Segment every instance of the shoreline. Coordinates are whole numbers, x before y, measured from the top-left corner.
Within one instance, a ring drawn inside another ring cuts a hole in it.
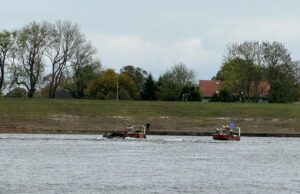
[[[150,132],[150,135],[170,135],[187,136],[212,136],[213,133],[211,132]],[[300,134],[293,134],[275,133],[241,133],[241,138],[242,136],[251,137],[300,137]]]
[[[0,134],[51,134],[55,134],[76,135],[101,135],[108,131],[97,131],[99,132],[85,130],[67,131],[63,130],[45,131],[37,131],[33,130],[35,131],[15,131],[11,132],[7,131],[1,131]],[[147,134],[149,135],[153,135],[170,136],[212,136],[213,132],[188,132],[164,131],[151,131]],[[241,137],[287,137],[300,138],[300,134],[282,133],[241,133]]]
[[[118,131],[129,125],[150,123],[150,134],[155,135],[167,135],[210,136],[215,132],[216,128],[228,124],[232,119],[240,127],[242,136],[273,137],[300,137],[300,113],[298,105],[290,104],[282,104],[216,103],[186,102],[188,103],[161,101],[110,101],[88,100],[61,100],[39,99],[0,99],[0,110],[1,116],[0,133],[64,134],[101,134],[105,132]]]

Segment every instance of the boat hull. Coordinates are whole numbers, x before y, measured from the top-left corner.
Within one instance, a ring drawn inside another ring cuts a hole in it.
[[[103,136],[103,137],[111,139],[109,138],[127,138],[125,137],[134,138],[146,138],[146,135],[142,133],[135,133],[119,132],[108,132],[110,133],[105,133]]]
[[[238,141],[240,140],[240,136],[229,135],[225,134],[213,134],[213,139],[216,140],[232,141]]]
[[[146,135],[142,133],[128,133],[126,137],[135,138],[146,138]]]
[[[146,138],[146,131],[149,131],[150,124],[148,122],[146,127],[143,125],[130,125],[123,130],[124,131],[119,131],[106,133],[102,136],[108,138]]]
[[[125,136],[124,132],[107,132],[109,133],[105,133],[104,132],[103,137],[108,138],[124,138]]]

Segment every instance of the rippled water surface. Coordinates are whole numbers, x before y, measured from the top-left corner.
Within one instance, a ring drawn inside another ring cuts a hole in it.
[[[212,140],[211,137],[161,136],[150,136],[145,140],[110,140],[88,135],[36,135],[14,134],[0,134],[0,193],[143,193],[300,193],[300,138],[272,138],[242,137],[241,142],[220,142]]]

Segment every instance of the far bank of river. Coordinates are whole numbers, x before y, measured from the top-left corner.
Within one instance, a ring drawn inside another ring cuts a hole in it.
[[[98,134],[100,135],[110,131],[118,131],[116,130],[95,131],[85,130],[65,130],[61,129],[53,130],[46,130],[26,129],[18,130],[14,129],[12,130],[8,128],[4,129],[2,128],[0,132],[1,133],[32,134],[76,134],[80,135],[81,134],[87,134],[94,135]],[[151,131],[147,134],[149,135],[153,135],[172,136],[212,136],[213,132],[202,132],[182,131]],[[300,134],[294,133],[267,133],[263,132],[257,133],[241,132],[241,136],[256,137],[300,137]]]
[[[151,132],[148,134],[153,135],[168,135],[185,136],[212,136],[212,133],[210,132],[173,132],[169,131],[171,132]],[[300,134],[292,134],[274,133],[241,133],[241,136],[254,137],[300,137]]]
[[[240,127],[243,136],[265,136],[288,137],[299,137],[300,133],[300,104],[265,104],[243,103],[213,103],[191,102],[140,101],[111,101],[89,100],[62,100],[40,99],[12,99],[0,98],[0,133],[27,133],[50,134],[99,134],[110,131],[119,131],[132,124],[143,124],[150,123],[150,134],[157,135],[179,135],[202,136],[211,135],[218,128],[229,123],[231,119]]]
[[[149,135],[168,135],[191,136],[211,136],[217,127],[220,127],[230,120],[226,118],[221,121],[218,119],[199,118],[195,119],[181,118],[149,118],[147,119],[122,117],[106,118],[86,118],[76,117],[77,118],[70,117],[62,118],[50,119],[29,119],[23,118],[22,120],[18,119],[14,121],[5,119],[4,118],[0,124],[0,133],[20,133],[43,134],[102,134],[111,131],[118,131],[122,130],[127,126],[131,124],[146,124],[145,120],[151,124],[150,128]],[[296,128],[295,121],[290,119],[286,120],[269,120],[257,119],[253,120],[247,119],[241,120],[236,122],[241,129],[242,136],[273,137],[300,137],[300,129]]]
[[[230,118],[211,118],[195,117],[191,118],[183,117],[153,117],[149,118],[129,117],[114,116],[112,117],[92,117],[70,116],[58,116],[31,118],[26,117],[12,118],[8,118],[2,117],[0,124],[0,133],[20,133],[43,134],[102,134],[105,132],[123,130],[126,126],[134,124],[143,124],[150,123],[149,135],[175,135],[198,136],[210,136],[216,129],[229,122]],[[245,118],[236,119],[236,125],[240,127],[242,136],[275,137],[300,137],[299,119],[265,119],[257,118],[253,119]]]

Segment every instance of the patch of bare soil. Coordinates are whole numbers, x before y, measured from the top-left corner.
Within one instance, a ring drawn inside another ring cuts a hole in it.
[[[195,117],[191,118],[187,117],[179,117],[163,116],[144,118],[118,116],[102,117],[84,117],[68,115],[53,115],[43,118],[23,118],[16,120],[9,118],[2,119],[0,125],[0,132],[5,133],[88,133],[93,134],[102,133],[106,131],[114,131],[121,130],[129,124],[142,124],[151,123],[150,131],[159,132],[210,132],[214,132],[216,128],[221,126],[229,122],[231,118],[209,118]],[[300,119],[272,119],[250,118],[238,118],[240,119],[235,119],[236,123],[241,129],[242,133],[269,133],[292,134],[300,134]]]

